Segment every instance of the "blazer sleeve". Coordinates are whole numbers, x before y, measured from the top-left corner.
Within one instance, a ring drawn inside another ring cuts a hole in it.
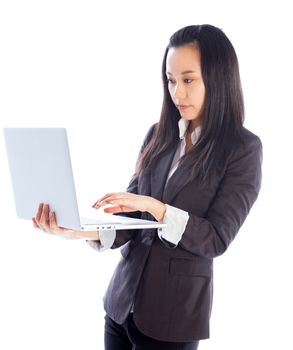
[[[116,230],[116,237],[113,244],[110,249],[113,249],[118,248],[126,243],[134,236],[137,235],[138,230],[134,229],[132,230]],[[137,158],[137,163],[143,151],[146,146],[150,141],[153,135],[156,125],[157,124],[153,124],[150,128],[145,137]],[[131,193],[138,194],[138,175],[134,174],[131,179],[126,191]],[[135,211],[137,212],[133,212],[125,213],[125,212],[115,214],[117,215],[135,218],[141,218],[141,214],[143,214],[139,211]]]
[[[253,204],[257,198],[261,185],[262,144],[259,138],[255,134],[253,137],[232,154],[227,166],[225,174],[219,186],[216,194],[204,218],[190,213],[185,230],[179,243],[182,248],[194,254],[211,259],[224,253],[236,235],[247,216]],[[166,246],[175,247],[165,242]]]

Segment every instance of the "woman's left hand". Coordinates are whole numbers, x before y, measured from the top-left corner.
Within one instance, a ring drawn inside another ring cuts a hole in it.
[[[67,239],[77,239],[84,238],[90,240],[99,240],[99,231],[79,231],[59,226],[57,224],[55,212],[50,211],[50,208],[48,204],[40,203],[35,217],[32,218],[33,224],[34,227],[50,234],[61,237]]]
[[[158,221],[162,220],[166,210],[165,205],[161,202],[149,196],[139,195],[134,194],[127,192],[117,192],[113,193],[109,193],[104,196],[93,205],[93,208],[98,209],[108,204],[114,205],[112,207],[108,207],[104,209],[104,213],[112,213],[110,214],[121,212],[131,212],[135,211],[148,212],[154,216]]]

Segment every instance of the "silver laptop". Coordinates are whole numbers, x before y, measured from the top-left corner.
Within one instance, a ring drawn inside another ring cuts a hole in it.
[[[96,230],[154,228],[163,227],[167,225],[153,221],[129,218],[123,216],[97,213],[97,217],[91,218],[80,218],[68,144],[66,128],[4,128],[4,134],[8,160],[13,188],[16,211],[19,218],[31,220],[36,214],[39,203],[44,203],[49,204],[51,210],[56,213],[57,223],[60,226],[77,230]]]

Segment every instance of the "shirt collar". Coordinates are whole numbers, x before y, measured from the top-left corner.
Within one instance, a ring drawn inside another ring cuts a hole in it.
[[[178,123],[179,131],[179,136],[181,140],[184,139],[187,129],[189,125],[190,121],[184,120],[186,119],[181,118]],[[191,135],[191,139],[193,146],[198,140],[200,135],[201,129],[201,127],[199,126],[195,128]]]

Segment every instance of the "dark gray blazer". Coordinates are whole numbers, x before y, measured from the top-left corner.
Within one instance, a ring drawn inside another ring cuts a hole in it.
[[[175,148],[166,151],[151,171],[132,178],[127,191],[133,193],[151,196],[190,213],[187,225],[179,244],[175,248],[159,239],[155,229],[118,231],[112,249],[123,246],[121,253],[122,257],[114,273],[104,297],[104,307],[107,314],[118,323],[123,323],[128,315],[134,302],[134,320],[140,331],[148,336],[161,341],[180,342],[209,338],[209,322],[212,302],[213,284],[213,258],[224,253],[234,238],[249,212],[259,193],[261,180],[262,146],[260,139],[247,129],[243,129],[244,142],[239,144],[228,157],[226,164],[208,185],[200,186],[196,180],[190,181],[185,166],[179,166],[170,179],[163,194],[164,186],[174,154]],[[151,214],[136,212],[128,215],[131,216],[152,219]],[[148,143],[153,131],[154,125],[148,132],[142,148]]]

